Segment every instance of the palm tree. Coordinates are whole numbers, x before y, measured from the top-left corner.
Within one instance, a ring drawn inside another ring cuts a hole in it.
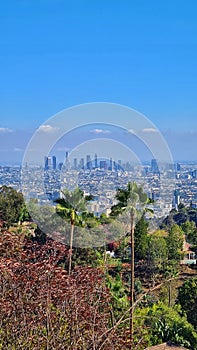
[[[169,264],[165,273],[165,278],[167,279],[168,285],[168,306],[171,307],[172,301],[172,284],[173,280],[174,280],[178,277],[179,273],[177,269],[176,268],[176,261],[175,264],[172,260],[171,264]]]
[[[112,206],[111,211],[111,216],[116,216],[126,211],[129,213],[130,221],[130,234],[131,256],[131,274],[130,295],[130,347],[132,350],[133,334],[133,330],[134,308],[134,253],[134,233],[137,216],[138,213],[143,213],[147,204],[151,202],[143,190],[141,186],[138,186],[135,182],[131,183],[129,182],[126,188],[121,188],[117,189],[116,198],[118,202],[116,205]]]
[[[69,253],[69,257],[68,272],[69,276],[71,274],[72,256],[73,241],[74,229],[75,226],[79,226],[81,227],[85,226],[86,221],[87,211],[86,205],[88,201],[92,200],[92,196],[84,196],[84,192],[81,189],[77,188],[72,192],[67,189],[65,189],[62,193],[63,197],[56,200],[55,201],[57,204],[56,212],[59,215],[66,220],[66,221],[70,223],[70,232]]]

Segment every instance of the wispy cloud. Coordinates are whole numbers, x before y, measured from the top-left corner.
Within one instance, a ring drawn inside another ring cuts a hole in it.
[[[9,128],[4,127],[0,127],[0,133],[10,133],[14,132],[14,130]]]
[[[48,124],[44,124],[46,125],[42,125],[36,130],[46,133],[52,133],[60,129],[57,127],[52,126]]]
[[[159,131],[157,129],[153,128],[146,128],[142,129],[142,132],[145,133],[156,133]]]
[[[24,150],[20,148],[15,147],[14,150],[14,152],[24,152]]]
[[[133,134],[136,134],[136,131],[133,129],[129,129],[128,128],[127,133]]]
[[[90,133],[97,134],[109,134],[112,132],[110,130],[102,129],[94,129],[90,130]]]

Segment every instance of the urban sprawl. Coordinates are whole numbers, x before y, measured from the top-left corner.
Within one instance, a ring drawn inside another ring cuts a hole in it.
[[[190,163],[159,164],[155,158],[150,161],[143,164],[133,164],[128,161],[124,162],[120,160],[116,162],[112,158],[108,159],[101,159],[95,154],[92,158],[89,154],[85,158],[77,159],[78,158],[70,159],[67,151],[64,163],[62,162],[58,163],[55,156],[46,156],[42,165],[36,165],[26,164],[22,166],[0,166],[0,185],[5,185],[10,186],[17,190],[22,192],[27,200],[34,198],[42,205],[49,204],[53,205],[54,201],[61,196],[64,188],[72,190],[78,186],[87,194],[91,194],[94,198],[88,207],[94,214],[98,216],[102,213],[108,214],[111,206],[115,203],[115,194],[117,188],[126,186],[129,181],[134,181],[143,187],[149,197],[154,200],[154,217],[163,217],[168,214],[172,208],[177,208],[180,202],[187,206],[191,205],[195,208],[197,205],[197,162]]]

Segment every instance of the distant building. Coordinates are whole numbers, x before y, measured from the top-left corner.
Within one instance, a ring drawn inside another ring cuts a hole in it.
[[[100,163],[100,169],[108,170],[107,169],[107,161],[105,160],[101,160]]]
[[[60,162],[58,166],[58,169],[61,171],[63,167],[63,162]]]
[[[92,168],[92,164],[90,155],[87,155],[86,158],[86,166],[88,170],[91,170]]]
[[[84,158],[81,158],[79,162],[79,167],[80,169],[84,169]]]
[[[197,202],[195,203],[192,202],[192,208],[196,209],[197,207]]]
[[[98,168],[98,163],[97,154],[95,154],[95,168]]]
[[[52,166],[53,170],[56,170],[56,158],[54,155],[52,158]]]
[[[196,179],[197,177],[197,170],[195,170],[191,172],[191,174],[192,178]]]
[[[109,170],[111,170],[112,172],[113,168],[113,161],[111,157],[110,159]]]
[[[156,159],[152,159],[151,162],[151,172],[155,174],[159,174],[159,169],[158,164]]]
[[[67,171],[69,168],[69,155],[68,151],[66,151],[65,160],[65,164]]]
[[[192,249],[192,245],[187,242],[186,241],[184,236],[183,248],[184,256],[180,263],[183,265],[190,265],[192,264],[196,265],[196,255],[194,251]]]
[[[48,170],[52,168],[52,158],[47,156],[45,156],[44,161],[44,170]]]
[[[180,172],[181,170],[181,165],[182,164],[178,163],[177,162],[176,167],[177,172]]]
[[[53,157],[45,156],[44,161],[44,170],[56,170],[57,163],[56,162],[56,158],[54,155]]]
[[[77,158],[74,158],[73,162],[74,170],[77,170]]]
[[[177,210],[180,203],[180,194],[178,190],[175,190],[174,193],[173,201],[173,205],[175,208]]]

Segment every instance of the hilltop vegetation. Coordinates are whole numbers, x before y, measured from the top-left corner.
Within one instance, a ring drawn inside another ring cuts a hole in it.
[[[103,216],[98,221],[86,213],[87,225],[106,232],[117,229],[120,237],[99,248],[72,248],[71,269],[69,273],[70,249],[69,245],[54,239],[55,235],[50,236],[29,219],[22,195],[12,189],[3,187],[0,196],[0,216],[1,220],[0,239],[0,349],[71,349],[75,350],[94,349],[119,350],[130,349],[130,269],[131,249],[128,228],[123,220],[117,220]],[[196,269],[180,267],[180,260],[183,255],[183,243],[184,237],[195,246],[197,240],[195,216],[191,209],[180,207],[178,212],[170,213],[172,220],[168,218],[164,219],[165,228],[149,233],[147,218],[143,215],[137,220],[134,233],[135,243],[135,272],[133,349],[141,350],[148,346],[164,342],[169,340],[193,350],[197,350],[197,334],[196,311],[197,292]],[[176,221],[185,211],[185,221]],[[107,250],[114,253],[114,258],[107,254]],[[70,229],[67,225],[68,233],[70,235]]]

